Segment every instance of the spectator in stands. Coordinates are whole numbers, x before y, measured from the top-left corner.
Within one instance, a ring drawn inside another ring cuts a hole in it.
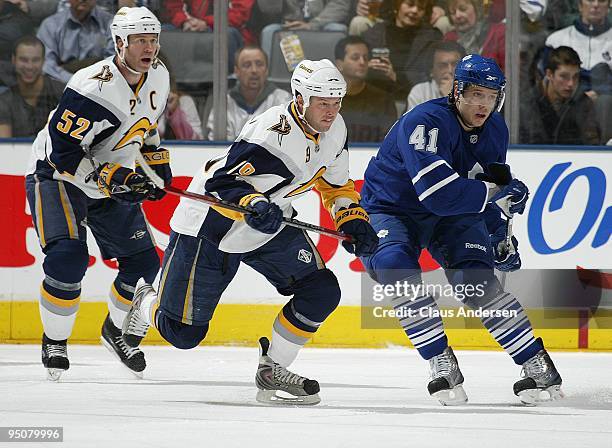
[[[50,111],[56,107],[64,88],[63,84],[50,78],[42,73],[44,58],[44,47],[41,41],[33,36],[24,36],[16,42],[13,53],[12,60],[17,80],[17,84],[7,91],[0,95],[0,138],[23,137],[33,137],[45,126]]]
[[[70,0],[70,9],[58,12],[44,20],[39,28],[37,36],[44,44],[46,52],[43,71],[57,80],[67,83],[73,73],[79,70],[115,53],[110,28],[113,16],[96,5],[96,0]]]
[[[561,46],[567,46],[573,48],[581,56],[583,69],[592,70],[597,64],[602,63],[612,66],[612,28],[607,16],[612,0],[577,0],[580,16],[572,25],[553,33],[546,39],[546,46],[554,48]]]
[[[580,57],[571,47],[561,46],[551,51],[545,65],[545,77],[540,88],[521,101],[521,108],[520,139],[522,143],[539,144],[598,145],[602,139],[599,125],[597,121],[593,101],[579,87]]]
[[[428,18],[432,15],[433,0],[394,0],[394,6],[393,18],[382,23],[377,23],[362,35],[372,50],[372,57],[369,63],[369,78],[374,85],[388,92],[392,93],[397,100],[404,101],[410,90],[413,86],[428,79],[433,53],[433,46],[442,39],[442,34],[430,25]],[[388,50],[389,57],[378,56],[380,49]]]
[[[162,21],[171,25],[185,32],[212,32],[214,25],[214,15],[213,6],[214,0],[163,0]],[[245,44],[255,43],[256,39],[252,32],[247,27],[255,0],[232,0],[227,7],[228,21],[228,40],[229,68],[233,66],[233,59],[235,52]]]
[[[444,40],[456,41],[462,45],[468,54],[478,54],[495,60],[503,71],[505,67],[505,23],[491,23],[484,14],[483,0],[448,0],[448,9],[452,23],[455,27],[455,31],[451,31],[444,36]]]
[[[355,15],[351,20],[349,27],[349,35],[355,35],[360,36],[368,29],[372,27],[375,23],[383,21],[383,17],[387,17],[390,14],[392,14],[393,4],[392,0],[356,0]],[[435,0],[430,19],[430,24],[441,31],[444,34],[452,29],[452,26],[445,10],[446,0]],[[375,15],[370,12],[370,5],[373,1],[380,4],[379,9],[379,13]]]
[[[253,45],[249,45],[240,49],[235,56],[235,62],[234,72],[238,81],[235,87],[228,91],[227,100],[227,126],[226,139],[231,142],[236,138],[247,121],[265,111],[270,107],[289,102],[292,97],[288,92],[278,88],[272,83],[267,81],[268,73],[268,57],[260,47]],[[207,134],[209,140],[214,140],[214,111],[210,112],[207,124]]]
[[[16,5],[8,1],[0,0],[0,61],[11,61],[12,49],[14,44],[20,37],[34,33],[34,25],[31,19]]]
[[[190,96],[179,91],[173,80],[164,113],[158,121],[158,131],[162,139],[167,140],[203,140],[202,123],[194,99]]]
[[[343,75],[347,83],[347,92],[342,101],[341,113],[347,126],[349,140],[353,142],[375,142],[380,143],[397,118],[396,108],[392,97],[385,92],[371,85],[366,82],[368,72],[369,48],[366,42],[358,36],[348,36],[337,43],[335,49],[335,58],[337,67]]]
[[[351,7],[351,0],[283,0],[283,5],[282,24],[278,23],[268,25],[263,28],[261,35],[261,46],[269,57],[271,55],[273,38],[275,32],[282,30],[289,31],[293,30],[338,31],[346,33]],[[282,0],[268,0],[269,2],[278,2]]]
[[[461,45],[454,41],[443,41],[436,44],[434,48],[434,53],[431,71],[431,80],[427,82],[423,82],[414,86],[410,92],[407,99],[407,110],[411,109],[417,105],[432,99],[446,96],[450,93],[453,83],[455,67],[458,61],[466,55],[465,51]]]

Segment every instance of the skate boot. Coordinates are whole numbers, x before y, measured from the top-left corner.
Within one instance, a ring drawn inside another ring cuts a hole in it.
[[[109,313],[104,322],[102,329],[101,341],[104,346],[112,353],[135,375],[139,378],[143,377],[143,372],[146,366],[144,355],[141,349],[129,347],[125,342],[121,334],[121,330],[114,325]]]
[[[67,340],[60,341],[56,341],[49,338],[43,332],[42,345],[42,361],[43,365],[47,370],[47,379],[51,381],[58,381],[63,372],[69,369],[69,362],[67,354]]]
[[[544,348],[523,364],[521,373],[522,379],[516,382],[513,387],[514,394],[518,396],[523,403],[529,405],[534,405],[539,401],[547,401],[559,399],[565,397],[561,389],[562,379],[549,355]]]
[[[149,293],[156,293],[152,286],[141,279],[136,286],[136,288],[132,302],[131,308],[124,321],[122,331],[123,339],[128,346],[133,348],[138,347],[145,336],[149,328],[149,326],[143,318],[140,306],[145,296]]]
[[[442,405],[447,406],[465,404],[468,400],[467,396],[462,386],[464,378],[459,368],[457,359],[455,356],[451,347],[447,347],[440,355],[435,356],[429,360],[430,366],[431,380],[428,384],[428,390],[431,396],[437,398]]]
[[[308,379],[293,373],[276,363],[267,355],[270,343],[267,338],[263,337],[259,339],[260,347],[260,353],[259,364],[255,378],[258,389],[256,400],[262,403],[277,405],[314,405],[320,403],[320,398],[318,394],[320,389],[317,381]]]

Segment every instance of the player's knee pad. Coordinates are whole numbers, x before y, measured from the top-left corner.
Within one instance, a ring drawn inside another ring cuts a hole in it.
[[[501,285],[496,277],[492,268],[488,265],[482,262],[476,261],[467,261],[454,266],[448,277],[449,281],[453,287],[456,298],[471,308],[479,308],[485,306],[492,300],[499,295],[502,290]]]
[[[80,283],[84,276],[88,266],[89,256],[86,243],[80,240],[68,239],[62,239],[49,244],[45,249],[45,258],[43,262],[43,269],[46,276],[58,282],[69,284],[75,284]]]
[[[296,312],[302,314],[312,321],[319,322],[323,322],[328,315],[335,310],[340,301],[341,293],[338,281],[333,272],[327,269],[318,270],[299,280],[292,285],[294,296],[292,300]]]
[[[165,340],[177,348],[182,349],[190,349],[196,347],[205,339],[209,327],[208,323],[204,326],[188,325],[172,319],[168,317],[162,312],[158,312],[156,321],[158,330]]]
[[[160,260],[155,249],[151,248],[144,251],[125,257],[118,257],[119,270],[118,277],[123,283],[134,286],[140,278],[144,278],[147,283],[153,283],[160,266]]]
[[[371,257],[365,260],[365,265],[368,273],[372,279],[381,284],[393,284],[398,281],[412,277],[420,272],[420,267],[418,263],[418,258],[414,256],[412,249],[407,244],[390,244],[380,249]]]

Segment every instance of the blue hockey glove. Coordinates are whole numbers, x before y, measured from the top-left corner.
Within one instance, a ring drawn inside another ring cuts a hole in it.
[[[505,226],[500,226],[498,230],[495,233],[490,235],[491,244],[493,253],[495,268],[503,272],[511,272],[520,269],[521,265],[520,255],[518,252],[518,241],[513,235],[511,238],[510,247],[507,247],[507,238]]]
[[[368,215],[363,208],[356,204],[352,204],[348,209],[343,207],[336,213],[335,217],[336,229],[352,237],[352,242],[342,241],[342,245],[348,252],[357,256],[369,256],[375,251],[378,245],[379,239],[376,233],[370,224]]]
[[[144,145],[141,149],[142,154],[147,163],[164,182],[165,187],[166,186],[170,185],[172,180],[172,172],[170,166],[170,155],[167,149],[160,147],[159,148],[153,145]],[[166,195],[166,192],[156,187],[155,189],[148,198],[148,199],[153,201],[161,199]],[[143,175],[145,174],[141,167],[137,164],[136,168],[136,172]]]
[[[245,222],[251,227],[261,232],[268,234],[273,234],[277,232],[282,223],[283,215],[282,211],[278,205],[269,201],[265,196],[257,194],[259,195],[248,195],[240,201],[240,205],[245,206],[249,206],[255,210],[256,213],[245,215]]]
[[[137,204],[141,203],[148,198],[156,188],[154,184],[146,177],[130,169],[115,163],[107,162],[98,167],[95,178],[97,183],[98,189],[107,196],[119,202],[129,204]]]
[[[490,199],[490,203],[508,218],[512,218],[515,213],[521,214],[524,212],[529,195],[528,187],[523,183],[517,179],[512,179],[508,185],[500,186],[501,190]]]

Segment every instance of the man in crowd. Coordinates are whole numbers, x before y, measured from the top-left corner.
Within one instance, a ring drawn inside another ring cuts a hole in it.
[[[26,36],[16,42],[13,54],[12,62],[18,83],[0,96],[0,138],[23,137],[33,137],[43,128],[47,121],[49,113],[57,104],[64,88],[63,84],[42,73],[45,49],[41,41],[33,36]]]
[[[226,139],[231,142],[236,138],[246,123],[253,117],[259,115],[273,106],[290,102],[291,95],[284,90],[278,88],[272,83],[267,81],[268,75],[268,60],[267,56],[260,47],[253,45],[242,47],[236,54],[234,72],[238,80],[236,86],[229,91],[227,97],[227,128]],[[214,140],[214,110],[211,110],[207,125],[208,140]]]
[[[347,93],[342,102],[342,114],[349,132],[349,140],[353,142],[380,142],[397,117],[395,105],[391,96],[384,91],[366,82],[368,72],[369,46],[361,37],[350,36],[340,40],[336,45],[335,50],[336,65],[344,77],[347,83]]]

